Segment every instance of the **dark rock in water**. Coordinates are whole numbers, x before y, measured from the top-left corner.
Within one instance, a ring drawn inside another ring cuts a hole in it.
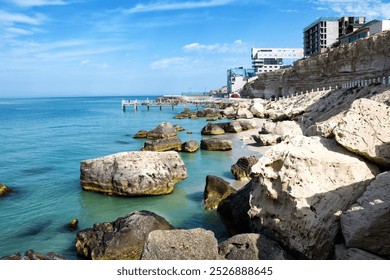
[[[249,203],[250,199],[250,194],[253,190],[252,181],[249,181],[247,185],[239,190],[237,192],[221,202],[218,207],[217,210],[226,228],[229,235],[232,236],[241,233],[252,233],[250,219],[248,213],[250,207]]]
[[[172,151],[181,151],[182,147],[182,143],[180,139],[176,138],[169,138],[167,139],[153,140],[145,142],[142,151],[153,151],[157,152]]]
[[[187,131],[187,134],[192,134],[192,131]]]
[[[216,176],[208,175],[206,178],[206,184],[204,194],[204,200],[205,208],[208,209],[216,209],[222,200],[235,193],[236,191],[235,189],[231,187],[229,183],[221,178]]]
[[[76,240],[76,250],[78,255],[85,258],[95,260],[136,260],[141,258],[141,254],[146,240],[150,232],[157,230],[170,230],[174,227],[162,217],[148,211],[131,212],[124,217],[119,218],[113,222],[107,222],[94,224],[92,228],[85,229],[77,233]]]
[[[255,156],[244,156],[239,159],[236,164],[232,165],[231,168],[231,172],[236,179],[239,180],[244,180],[249,178],[251,167],[258,162],[258,158]]]
[[[0,184],[0,197],[5,196],[5,195],[10,193],[12,190],[12,189],[6,186],[1,183]]]
[[[104,193],[109,195],[132,196],[161,195],[172,193],[175,184],[187,178],[187,170],[185,164],[178,153],[173,151],[161,152],[139,152],[127,152],[115,154],[99,158],[82,161],[80,165],[80,180],[81,186],[84,190]]]
[[[155,140],[159,139],[176,138],[177,136],[177,132],[173,125],[171,123],[167,122],[164,122],[160,124],[155,128],[147,133],[147,138],[150,139]]]
[[[141,130],[137,132],[133,138],[138,138],[136,139],[143,138],[147,138],[148,131],[144,130]]]
[[[39,234],[43,231],[54,222],[51,220],[46,220],[44,221],[40,221],[34,224],[29,226],[23,231],[18,234],[18,237],[28,237],[35,236]]]
[[[262,235],[253,233],[247,234],[238,234],[219,244],[219,254],[224,258],[230,260],[282,260],[291,259],[291,256],[276,242]]]
[[[231,140],[229,140],[222,138],[208,138],[210,139],[205,139],[201,140],[201,149],[213,151],[225,151],[232,150],[233,146],[233,144]]]
[[[19,253],[1,258],[1,260],[66,260],[66,258],[64,256],[57,254],[53,252],[50,252],[45,255],[38,253],[33,250],[27,250],[24,255],[22,255]]]
[[[72,220],[71,222],[67,224],[67,228],[71,231],[75,230],[77,228],[78,224],[78,220],[76,219],[72,219]]]
[[[186,142],[182,145],[182,151],[188,152],[191,153],[195,152],[199,149],[199,145],[197,141],[195,140],[190,140]]]
[[[167,231],[157,230],[150,233],[145,244],[142,254],[142,260],[216,260],[221,258],[218,254],[218,244],[213,232],[199,228],[187,230],[177,229]]]
[[[208,123],[205,127],[202,128],[201,133],[203,135],[220,135],[225,133],[224,129],[222,128],[217,124]]]

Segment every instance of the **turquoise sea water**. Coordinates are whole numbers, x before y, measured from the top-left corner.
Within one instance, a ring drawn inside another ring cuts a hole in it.
[[[164,217],[175,227],[186,228],[202,227],[214,231],[217,238],[222,239],[226,237],[225,229],[215,211],[207,211],[203,209],[202,201],[205,184],[205,179],[208,174],[219,176],[229,181],[234,181],[229,168],[239,157],[231,152],[217,152],[199,151],[193,154],[180,153],[187,167],[189,177],[181,183],[177,184],[173,193],[165,196],[134,198],[115,197],[83,191],[80,187],[79,181],[81,160],[93,158],[124,151],[139,151],[145,140],[132,138],[137,131],[152,129],[164,120],[182,126],[193,133],[180,132],[179,136],[182,142],[193,139],[201,141],[200,129],[207,123],[204,119],[191,120],[187,119],[179,120],[173,119],[174,115],[182,111],[184,107],[166,108],[153,108],[148,112],[146,108],[141,107],[137,113],[130,106],[125,113],[121,111],[121,97],[89,97],[83,98],[0,99],[0,127],[2,134],[0,138],[0,152],[1,158],[0,181],[16,191],[0,199],[0,257],[31,249],[43,253],[54,251],[71,259],[77,259],[74,249],[76,231],[71,233],[64,226],[74,218],[79,220],[79,229],[87,228],[98,222],[112,221],[133,211],[144,210],[152,211]],[[234,149],[239,148],[240,140],[234,140]],[[147,97],[130,97],[143,100]]]

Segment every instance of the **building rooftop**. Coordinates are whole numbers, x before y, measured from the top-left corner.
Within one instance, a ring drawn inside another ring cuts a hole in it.
[[[339,17],[321,17],[317,19],[313,22],[304,28],[304,32],[305,31],[309,29],[314,26],[320,22],[325,21],[338,21],[339,19]]]

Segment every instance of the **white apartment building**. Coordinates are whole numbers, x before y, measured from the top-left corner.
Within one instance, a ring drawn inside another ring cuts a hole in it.
[[[303,58],[303,49],[297,48],[252,48],[251,51],[252,65],[255,70],[256,74],[267,72],[270,72],[278,70],[284,66],[286,66],[284,63],[284,59],[287,59],[291,61],[296,60]]]

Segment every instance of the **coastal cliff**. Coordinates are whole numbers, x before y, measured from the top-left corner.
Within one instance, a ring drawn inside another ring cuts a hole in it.
[[[388,77],[390,74],[390,30],[355,42],[330,49],[327,52],[304,59],[295,62],[291,68],[274,72],[263,73],[254,81],[246,85],[241,92],[242,97],[261,98],[268,99],[274,97],[282,97],[319,88],[340,87],[342,84],[354,82],[360,80],[367,80],[380,77]]]

